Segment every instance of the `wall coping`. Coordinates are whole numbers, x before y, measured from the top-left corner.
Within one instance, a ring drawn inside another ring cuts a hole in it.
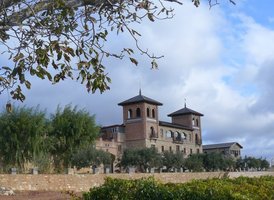
[[[164,183],[182,183],[197,179],[220,178],[226,176],[230,178],[234,178],[242,176],[249,177],[270,176],[274,176],[274,172],[211,172],[206,172],[194,173],[190,172],[186,173],[141,173],[123,174],[125,173],[117,174],[40,174],[36,175],[28,174],[18,174],[14,175],[8,174],[0,174],[0,186],[10,188],[16,191],[36,191],[40,190],[45,191],[71,191],[78,192],[87,191],[93,187],[97,187],[103,184],[106,177],[116,178],[123,179],[136,179],[148,177],[153,176],[157,180]]]

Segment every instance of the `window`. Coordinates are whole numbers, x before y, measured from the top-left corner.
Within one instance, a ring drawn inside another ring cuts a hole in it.
[[[120,145],[118,145],[118,152],[122,152],[122,146]]]
[[[167,132],[166,130],[166,138],[172,138],[172,133],[169,129]]]
[[[163,129],[160,129],[160,133],[162,138],[163,138]]]
[[[152,109],[152,118],[155,118],[155,111],[156,110]]]
[[[153,144],[151,144],[151,148],[155,148],[155,145]]]
[[[180,150],[180,146],[178,145],[176,145],[176,152],[179,152]]]
[[[175,132],[175,139],[179,141],[181,141],[182,140],[181,133],[177,132]]]
[[[195,124],[195,119],[193,117],[192,122],[193,127]]]
[[[170,145],[169,150],[171,153],[172,151],[172,147]]]
[[[194,153],[193,152],[191,148],[190,150],[190,154]]]
[[[164,146],[162,146],[161,149],[162,152],[164,152]]]
[[[199,121],[200,120],[196,119],[196,124],[197,128],[199,125]]]
[[[178,132],[176,130],[174,133],[174,138],[176,139],[178,135]]]
[[[130,108],[128,111],[128,119],[131,119],[132,117],[132,110]]]
[[[138,117],[136,118],[141,117],[141,112],[140,108],[137,108],[136,111],[136,117]]]
[[[200,142],[198,134],[195,134],[195,143],[198,145],[200,145]]]
[[[186,148],[184,148],[183,151],[184,154],[186,154]]]
[[[114,127],[116,128],[112,128],[111,132],[113,133],[117,133],[118,131],[118,127]]]
[[[186,137],[186,133],[183,132],[182,135],[182,139],[186,139],[187,135]]]
[[[150,110],[151,109],[147,108],[147,117],[150,117]]]
[[[199,148],[198,150],[197,148],[197,154],[201,153],[200,152]]]
[[[189,140],[191,143],[192,139],[192,134],[190,132],[189,136]]]
[[[152,137],[156,137],[156,135],[153,127],[150,127],[150,136]]]

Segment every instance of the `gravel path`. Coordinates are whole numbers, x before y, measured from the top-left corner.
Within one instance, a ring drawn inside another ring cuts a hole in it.
[[[68,194],[64,192],[50,191],[15,191],[15,195],[9,196],[0,196],[0,200],[70,200],[71,198],[72,197]],[[77,196],[81,196],[81,193],[78,193]]]

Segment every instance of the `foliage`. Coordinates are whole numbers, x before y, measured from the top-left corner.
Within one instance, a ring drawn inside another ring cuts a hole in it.
[[[25,167],[31,163],[31,164],[38,168],[40,172],[50,172],[51,170],[53,160],[56,167],[63,168],[68,167],[71,161],[71,157],[80,149],[82,149],[93,143],[94,140],[98,134],[99,128],[96,126],[94,116],[90,116],[86,111],[77,109],[77,107],[66,106],[64,109],[58,108],[55,114],[51,116],[51,120],[47,120],[45,111],[40,111],[38,107],[34,108],[21,107],[15,107],[12,113],[3,110],[0,114],[0,162],[3,166],[5,171],[9,170],[11,167],[15,167],[24,172],[28,169]],[[96,156],[100,158],[100,163],[110,163],[111,158],[109,154],[100,151],[96,151]]]
[[[155,148],[144,148],[142,149],[126,149],[123,154],[121,161],[121,166],[125,168],[129,167],[136,166],[138,167],[140,171],[145,172],[147,169],[155,167],[159,167],[162,165],[162,161],[161,156],[157,151]]]
[[[161,166],[162,163],[161,156],[157,151],[157,149],[152,147],[153,148],[146,148],[138,150],[139,159],[137,160],[139,168],[144,172],[148,169],[150,168],[157,167]]]
[[[108,165],[110,165],[112,161],[111,156],[111,154],[102,150],[98,150],[93,147],[94,146],[89,146],[89,147],[84,149],[80,149],[77,153],[72,156],[72,165],[77,167],[78,169],[86,167],[95,166],[93,165],[97,166],[101,164]]]
[[[202,154],[193,154],[188,157],[185,162],[185,167],[188,169],[195,171],[204,171],[202,170],[211,171],[225,170],[223,171],[230,170],[234,170],[236,166],[236,162],[235,159],[229,156],[224,155],[220,153],[212,152],[214,153]]]
[[[57,168],[62,166],[67,168],[71,166],[71,159],[74,154],[79,150],[85,148],[93,142],[97,136],[99,131],[99,127],[95,125],[95,120],[94,116],[90,116],[88,112],[84,110],[78,110],[77,107],[72,108],[71,106],[66,106],[63,110],[58,106],[56,113],[52,116],[51,120],[51,124],[52,128],[50,132],[50,137],[52,138],[53,146],[51,153],[53,156],[55,165]]]
[[[0,91],[12,89],[10,93],[14,99],[24,101],[23,87],[31,89],[30,75],[42,79],[46,79],[53,83],[57,83],[67,78],[76,79],[86,86],[88,91],[94,92],[98,89],[101,93],[109,88],[110,79],[105,71],[104,60],[110,58],[115,58],[122,59],[126,56],[133,64],[137,65],[138,61],[134,57],[134,49],[127,47],[122,47],[120,52],[110,52],[108,48],[105,44],[109,39],[109,35],[115,38],[114,33],[118,35],[122,33],[128,34],[132,39],[138,52],[149,57],[151,60],[152,67],[157,67],[156,59],[162,56],[156,56],[139,46],[138,40],[141,35],[139,32],[131,27],[135,24],[140,23],[145,19],[153,22],[158,19],[172,18],[173,14],[173,9],[167,8],[164,2],[160,0],[136,0],[132,1],[102,0],[57,0],[53,1],[39,0],[0,0],[0,39],[1,53],[5,54],[11,60],[8,64],[0,67]],[[200,0],[192,0],[195,6],[199,6]],[[177,0],[165,0],[165,1],[183,4]],[[208,0],[211,6],[215,4]]]
[[[158,182],[151,177],[146,179],[128,180],[106,178],[105,183],[100,187],[89,189],[91,190],[83,195],[83,199],[87,200],[92,199],[92,200],[107,199],[111,200],[118,199],[125,199],[129,200],[133,199],[148,200],[157,200],[161,199],[166,200],[239,200],[262,200],[260,199],[271,200],[274,198],[274,177],[265,177],[253,178],[241,177],[234,179],[219,179],[197,180],[188,183],[180,184],[173,184],[171,183],[165,184]]]
[[[40,153],[34,158],[32,163],[33,163],[34,166],[38,168],[39,173],[51,173],[52,167],[52,159],[50,154],[49,151],[48,153],[49,149],[47,149],[47,152]]]
[[[248,156],[250,157],[245,156],[247,157],[238,159],[236,164],[237,168],[244,170],[245,169],[253,169],[251,168],[258,170],[263,170],[268,169],[270,165],[268,161],[265,159],[252,157]]]
[[[137,160],[138,158],[138,153],[136,149],[125,149],[123,153],[123,155],[121,161],[121,166],[123,166],[125,168],[135,166],[137,166],[138,162]]]
[[[183,154],[182,152],[178,152],[174,153],[169,151],[165,151],[163,154],[163,165],[166,166],[167,170],[168,171],[169,171],[173,168],[179,168],[183,166],[184,164]]]
[[[204,167],[203,162],[203,155],[201,154],[193,154],[189,156],[185,161],[185,162],[184,166],[188,169],[196,172],[198,171],[202,171]]]
[[[11,166],[16,167],[24,171],[26,163],[33,161],[37,157],[47,152],[47,124],[44,111],[40,111],[39,108],[15,107],[12,113],[8,113],[4,111],[0,113],[0,155],[2,162],[4,166]]]
[[[203,155],[203,160],[204,168],[208,171],[226,170],[228,170],[235,169],[236,163],[236,159],[230,156],[221,154],[222,153],[212,152],[212,153],[204,154]]]

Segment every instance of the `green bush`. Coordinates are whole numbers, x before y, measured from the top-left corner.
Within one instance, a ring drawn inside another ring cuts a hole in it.
[[[234,179],[226,179],[228,178],[220,179],[196,180],[191,182],[182,184],[171,184],[173,183],[164,184],[157,181],[152,177],[144,179],[133,180],[129,180],[106,178],[105,182],[101,187],[93,188],[88,192],[83,194],[83,199],[88,200],[101,200],[105,199],[112,200],[136,200],[134,199],[143,200],[263,200],[274,200],[274,177],[265,176],[267,177],[253,178],[241,177]]]

